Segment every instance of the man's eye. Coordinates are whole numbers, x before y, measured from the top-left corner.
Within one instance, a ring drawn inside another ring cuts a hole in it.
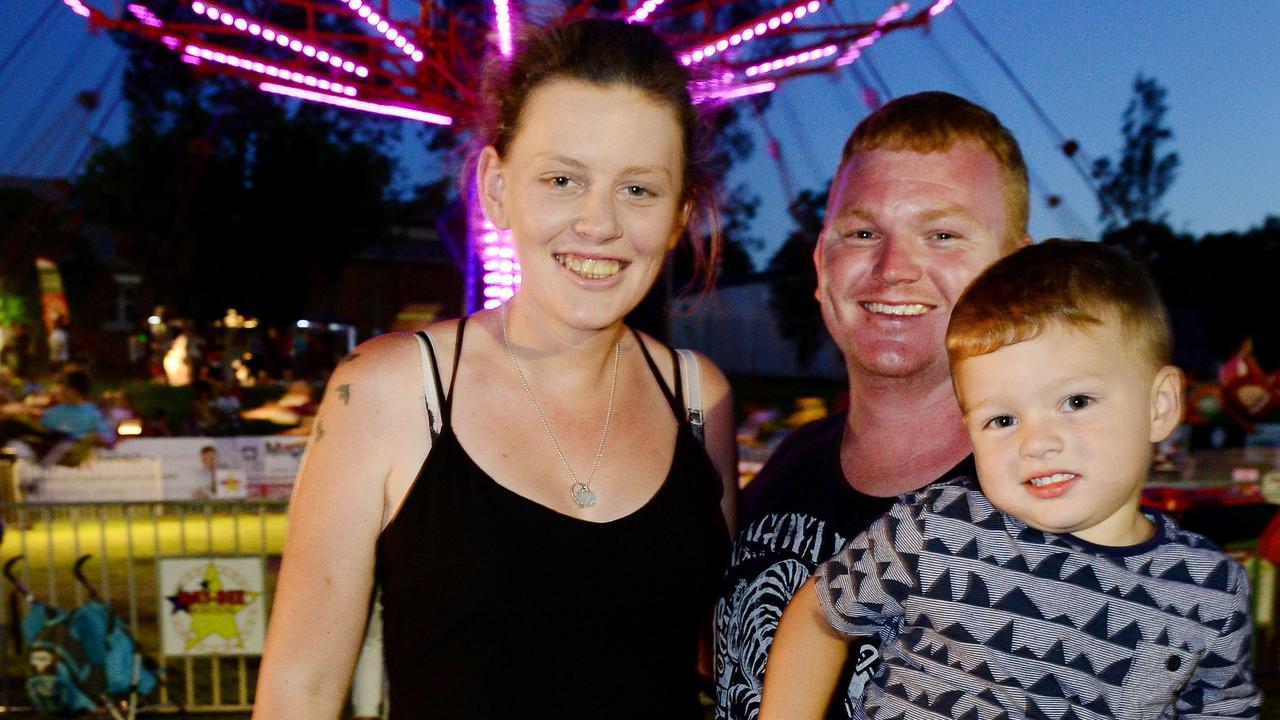
[[[1093,403],[1094,399],[1086,395],[1072,395],[1065,399],[1063,403],[1063,410],[1069,412],[1081,410],[1087,407]]]
[[[984,427],[998,429],[1011,427],[1017,423],[1016,418],[1010,415],[999,415],[988,420]]]
[[[957,238],[953,233],[947,232],[934,232],[934,238],[938,240],[949,240]]]

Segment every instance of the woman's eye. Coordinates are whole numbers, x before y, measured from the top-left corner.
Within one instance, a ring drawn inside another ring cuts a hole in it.
[[[555,176],[549,179],[549,183],[554,187],[562,188],[567,187],[573,182],[568,176]]]
[[[648,196],[652,194],[646,187],[638,185],[630,185],[625,187],[625,192],[628,196],[639,198]]]
[[[1081,410],[1087,407],[1093,403],[1093,398],[1085,395],[1072,395],[1063,402],[1063,409],[1069,412]]]
[[[1017,423],[1016,418],[1010,415],[999,415],[988,420],[984,427],[998,429],[1011,427]]]

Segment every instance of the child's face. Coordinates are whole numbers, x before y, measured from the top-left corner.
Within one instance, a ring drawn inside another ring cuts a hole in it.
[[[1095,544],[1117,546],[1136,544],[1150,536],[1150,523],[1139,511],[1140,494],[1149,470],[1153,442],[1165,439],[1181,419],[1181,375],[1170,365],[1155,371],[1131,338],[1123,337],[1118,321],[1110,320],[1084,330],[1053,323],[1038,337],[958,362],[954,369],[957,390],[974,449],[980,485],[995,506],[1035,528],[1056,533],[1070,533]]]

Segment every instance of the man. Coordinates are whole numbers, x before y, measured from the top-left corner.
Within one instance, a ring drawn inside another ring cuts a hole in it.
[[[971,449],[951,383],[943,339],[952,307],[968,283],[990,263],[1029,241],[1027,170],[1016,142],[993,114],[953,94],[928,92],[895,99],[862,121],[847,142],[831,188],[823,229],[814,253],[818,277],[816,296],[826,325],[844,357],[849,378],[849,411],[801,426],[787,438],[742,496],[741,525],[716,613],[717,717],[740,720],[756,717],[767,656],[783,607],[815,568],[891,506],[893,497],[955,475],[974,475]],[[879,655],[873,642],[854,647],[827,717],[850,718]]]

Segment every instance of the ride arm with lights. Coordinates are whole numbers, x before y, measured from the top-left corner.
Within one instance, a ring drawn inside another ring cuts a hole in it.
[[[375,544],[390,508],[398,504],[390,501],[386,490],[390,478],[415,471],[406,455],[416,455],[419,463],[430,442],[420,394],[404,390],[421,386],[417,342],[411,335],[387,335],[366,342],[338,366],[329,381],[292,495],[282,567],[270,621],[254,710],[254,718],[337,718],[341,713],[364,632],[373,582]]]

